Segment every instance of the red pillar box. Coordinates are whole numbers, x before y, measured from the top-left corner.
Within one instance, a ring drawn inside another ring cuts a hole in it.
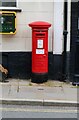
[[[51,25],[50,23],[41,21],[36,21],[38,22],[33,22],[28,25],[31,27],[32,27],[32,82],[40,83],[45,82],[48,80],[48,29]]]

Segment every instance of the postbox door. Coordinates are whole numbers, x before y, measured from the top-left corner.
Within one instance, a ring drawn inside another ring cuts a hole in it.
[[[32,72],[43,73],[49,72],[48,71],[48,42],[47,37],[48,39],[47,34],[47,32],[43,32],[39,33],[40,32],[36,32],[34,33],[33,46],[33,53],[32,57],[33,61],[32,66]]]

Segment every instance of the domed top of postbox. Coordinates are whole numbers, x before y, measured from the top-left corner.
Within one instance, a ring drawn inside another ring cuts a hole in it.
[[[51,27],[51,24],[47,22],[41,21],[35,21],[37,22],[33,22],[29,24],[30,27],[35,28],[47,28]]]

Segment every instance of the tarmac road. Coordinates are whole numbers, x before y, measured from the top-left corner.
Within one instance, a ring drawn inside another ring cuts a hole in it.
[[[2,118],[76,118],[78,117],[77,112],[77,108],[75,107],[55,107],[51,106],[53,107],[49,106],[34,106],[20,105],[3,105],[1,106],[0,104],[0,113],[2,110]]]

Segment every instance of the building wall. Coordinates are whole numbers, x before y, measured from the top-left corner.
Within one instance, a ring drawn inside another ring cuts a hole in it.
[[[64,3],[60,1],[61,2],[54,2],[54,24],[53,22],[54,30],[54,35],[53,48],[53,53],[56,54],[62,54],[63,48],[63,20],[64,16],[63,18],[64,14]]]
[[[20,13],[17,12],[16,17],[17,15],[17,31],[15,35],[0,35],[0,39],[2,40],[2,45],[0,49],[2,52],[2,60],[3,64],[9,71],[9,77],[20,78],[30,78],[31,76],[31,61],[32,41],[32,33],[31,28],[27,25],[30,23],[34,21],[46,21],[52,24],[52,26],[49,30],[48,42],[49,60],[49,78],[52,79],[58,79],[60,78],[60,74],[62,74],[62,60],[63,42],[63,14],[64,16],[63,9],[64,5],[63,2],[52,2],[54,1],[46,2],[46,1],[44,2],[41,0],[39,2],[35,2],[32,0],[32,2],[27,2],[19,0],[18,1],[18,7],[22,9],[22,12]]]
[[[0,36],[1,38],[2,36],[2,50],[5,51],[31,51],[32,49],[32,44],[31,33],[31,29],[28,25],[30,22],[42,20],[40,21],[46,21],[51,23],[52,25],[53,23],[53,1],[52,3],[50,2],[19,2],[18,0],[18,7],[22,9],[22,12],[21,13],[17,13],[16,15],[17,19],[17,33],[14,35],[4,35]],[[52,49],[52,37],[53,27],[51,27],[49,31],[49,51],[53,50]]]

